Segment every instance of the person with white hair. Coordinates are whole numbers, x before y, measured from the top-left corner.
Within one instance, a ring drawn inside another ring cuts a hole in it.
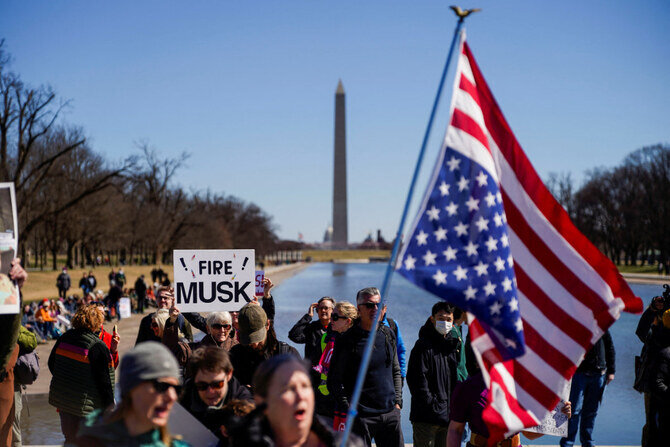
[[[195,344],[192,348],[194,350],[200,347],[209,346],[216,346],[228,351],[239,342],[233,337],[231,337],[232,325],[232,317],[230,313],[226,311],[222,312],[213,312],[209,314],[206,320],[207,326],[207,333],[199,343]]]

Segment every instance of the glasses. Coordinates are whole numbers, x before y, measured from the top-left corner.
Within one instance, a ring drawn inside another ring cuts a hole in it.
[[[159,380],[152,380],[151,382],[156,392],[163,394],[163,393],[167,392],[170,388],[174,388],[177,395],[181,394],[182,387],[179,385],[175,385],[170,383],[158,381]]]
[[[211,325],[211,328],[218,330],[223,330],[221,329],[228,330],[232,327],[230,324],[222,324],[216,323]]]
[[[346,318],[342,316],[337,314],[338,313],[333,313],[331,316],[331,320],[333,321],[337,321],[341,319],[345,319]]]
[[[154,328],[159,328],[159,327],[158,323],[154,322],[152,322],[151,327]]]
[[[222,389],[225,384],[225,380],[220,380],[222,381],[204,382],[195,382],[195,388],[199,391],[205,391],[210,388],[215,389],[213,390],[218,390]]]
[[[379,303],[366,302],[359,305],[363,306],[369,310],[373,309],[377,309],[379,305]]]

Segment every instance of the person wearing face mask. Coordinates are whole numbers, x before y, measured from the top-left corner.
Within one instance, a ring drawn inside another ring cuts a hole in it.
[[[457,370],[460,358],[461,342],[452,330],[454,321],[455,306],[442,301],[434,304],[430,316],[419,332],[419,337],[410,355],[407,376],[407,382],[412,396],[410,417],[413,427],[413,440],[415,446],[446,446],[451,394],[458,380]]]

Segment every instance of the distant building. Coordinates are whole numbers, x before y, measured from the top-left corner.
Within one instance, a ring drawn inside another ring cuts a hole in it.
[[[333,228],[332,226],[328,226],[324,234],[324,236],[323,240],[324,244],[328,244],[332,243],[333,237]]]
[[[345,94],[341,80],[339,80],[335,96],[334,150],[333,208],[333,231],[330,240],[334,248],[348,248],[348,225],[347,202],[346,147],[345,106]]]

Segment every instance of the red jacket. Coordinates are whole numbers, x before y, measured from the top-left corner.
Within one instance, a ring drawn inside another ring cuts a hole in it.
[[[111,350],[112,334],[109,333],[102,327],[98,337],[103,341],[110,351],[112,357],[114,368],[117,368],[119,363],[119,357],[118,352],[112,352]]]

